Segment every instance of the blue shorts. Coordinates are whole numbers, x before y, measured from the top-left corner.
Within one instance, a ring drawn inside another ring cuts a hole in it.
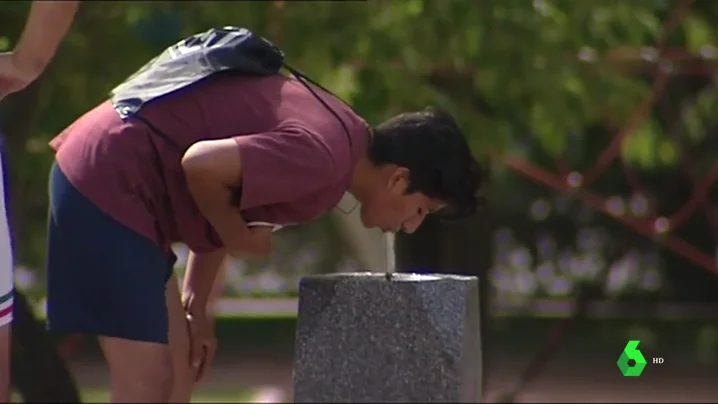
[[[52,330],[167,344],[168,340],[168,315],[165,298],[166,284],[172,272],[173,256],[160,248],[153,242],[108,216],[73,187],[55,163],[51,170],[49,182],[50,206],[48,229],[47,286],[47,304],[48,326]]]

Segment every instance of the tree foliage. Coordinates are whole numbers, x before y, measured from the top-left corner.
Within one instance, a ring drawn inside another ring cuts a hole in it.
[[[652,89],[651,75],[629,74],[625,68],[654,70],[660,64],[652,47],[657,41],[678,2],[665,0],[619,2],[611,0],[504,0],[456,1],[405,0],[392,2],[216,2],[212,1],[120,2],[84,2],[74,25],[42,83],[33,130],[14,151],[14,184],[22,193],[23,213],[20,221],[29,231],[23,232],[21,262],[38,266],[43,255],[47,173],[52,157],[45,142],[89,108],[101,101],[110,89],[168,45],[182,37],[219,25],[237,25],[249,27],[277,43],[286,53],[288,62],[345,98],[370,122],[377,122],[396,112],[433,105],[445,108],[458,116],[476,153],[518,153],[529,157],[537,150],[552,157],[566,152],[574,138],[593,156],[585,128],[608,122],[620,127]],[[654,116],[625,141],[623,157],[644,166],[676,163],[678,146],[666,134],[666,125]],[[717,55],[712,43],[716,35],[716,8],[711,1],[693,8],[666,41],[671,48],[685,48],[708,57]],[[717,92],[698,90],[680,106],[680,115],[688,122],[685,137],[699,143],[716,118],[710,116]],[[0,19],[0,47],[12,48],[25,21],[29,1],[3,1]],[[5,119],[28,119],[16,116]]]

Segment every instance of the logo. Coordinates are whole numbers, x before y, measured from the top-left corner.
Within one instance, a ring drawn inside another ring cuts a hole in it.
[[[637,348],[640,342],[637,340],[629,340],[617,362],[618,367],[624,376],[629,376],[636,377],[641,375],[647,363],[641,351]]]

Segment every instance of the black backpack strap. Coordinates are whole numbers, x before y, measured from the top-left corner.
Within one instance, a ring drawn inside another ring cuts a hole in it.
[[[350,149],[352,148],[353,144],[351,135],[344,121],[339,116],[336,111],[327,104],[311,87],[307,82],[308,82],[317,87],[330,94],[348,105],[346,102],[327,89],[306,76],[299,71],[291,67],[285,63],[284,66],[307,90],[311,92],[314,97],[339,121],[343,128],[348,139]]]
[[[148,127],[149,127],[151,131],[160,136],[163,140],[167,142],[182,152],[184,152],[185,147],[180,146],[178,142],[173,139],[168,135],[160,130],[155,126],[151,122],[140,115],[138,111],[130,117],[138,120],[143,123]]]

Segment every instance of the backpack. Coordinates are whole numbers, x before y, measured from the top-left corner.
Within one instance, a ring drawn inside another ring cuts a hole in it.
[[[308,82],[327,92],[333,94],[284,62],[284,53],[271,42],[245,28],[228,26],[221,28],[213,28],[205,32],[188,37],[167,48],[159,55],[146,64],[122,83],[111,91],[111,101],[116,111],[122,119],[136,118],[144,123],[152,130],[169,142],[181,148],[176,141],[159,130],[139,114],[144,105],[162,97],[170,96],[174,93],[217,73],[224,72],[246,76],[268,76],[280,73],[282,67],[290,72],[340,122],[351,145],[351,138],[348,128],[339,116],[311,87]]]

